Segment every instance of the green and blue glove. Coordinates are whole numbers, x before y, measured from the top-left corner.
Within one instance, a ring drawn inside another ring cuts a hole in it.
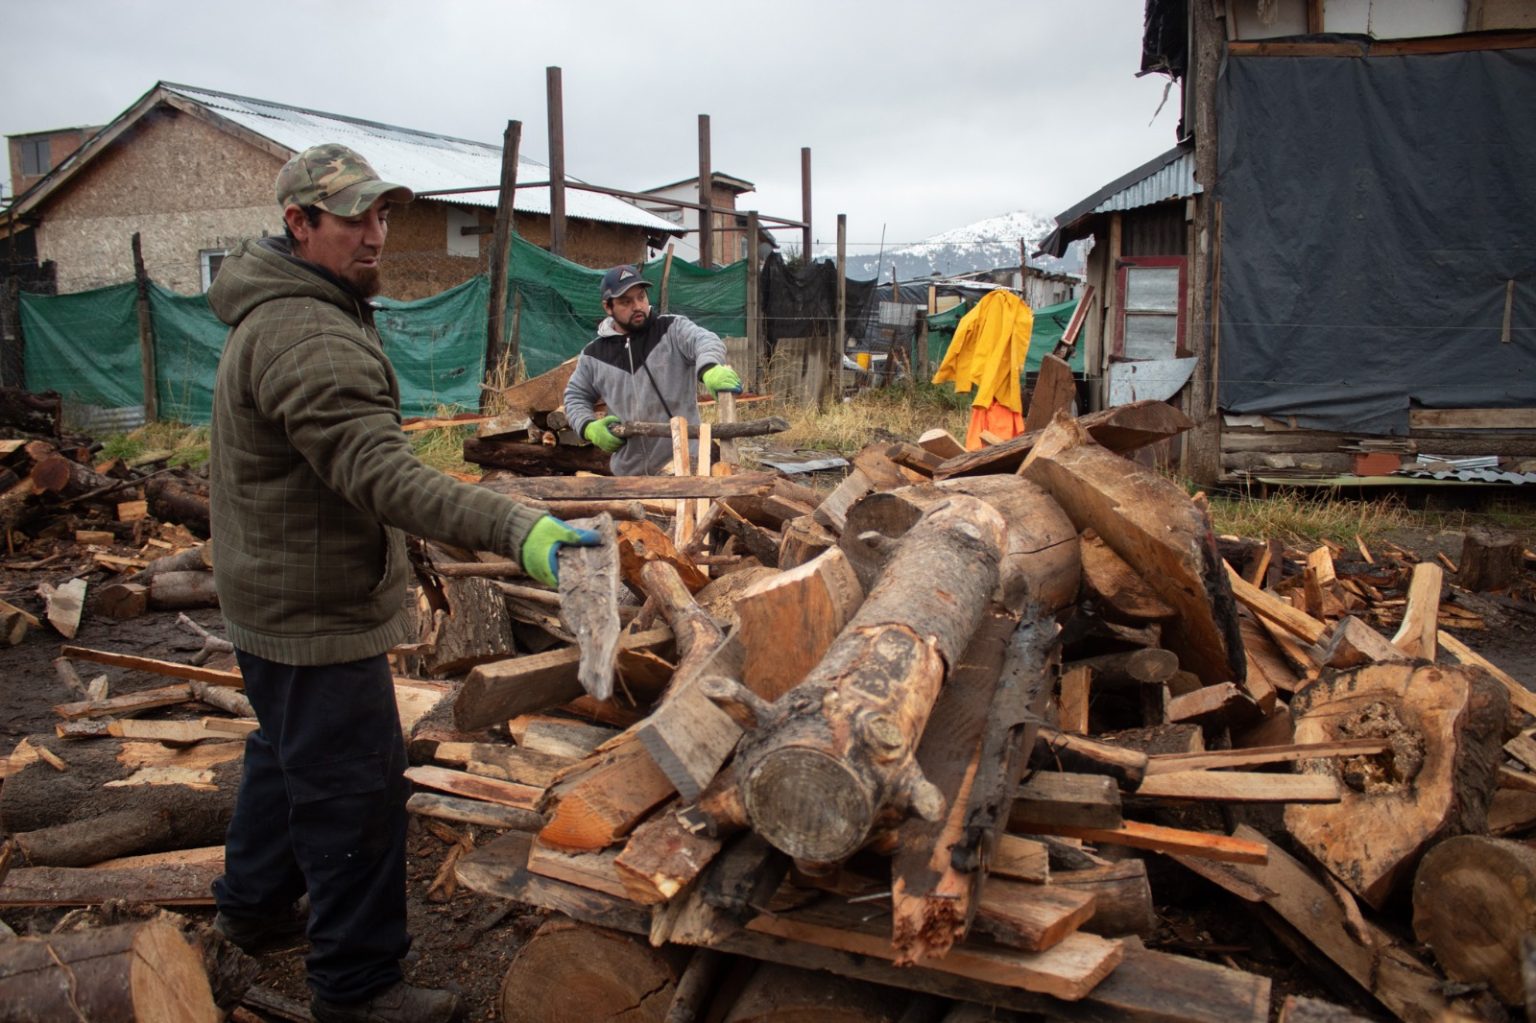
[[[521,550],[521,565],[529,576],[550,587],[558,587],[557,553],[562,545],[597,546],[603,541],[596,531],[574,528],[553,516],[545,515],[536,522],[523,542]]]
[[[619,417],[610,415],[590,422],[583,429],[584,438],[605,452],[611,454],[625,445],[625,439],[615,436],[609,428],[620,423]]]
[[[738,373],[728,365],[714,365],[705,370],[701,377],[701,381],[713,397],[722,391],[740,393],[742,389],[742,381]]]

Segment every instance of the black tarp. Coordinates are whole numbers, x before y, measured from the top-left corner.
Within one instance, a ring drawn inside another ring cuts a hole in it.
[[[1218,184],[1223,219],[1219,350],[1220,400],[1228,411],[1296,417],[1307,428],[1405,434],[1410,408],[1536,407],[1536,49],[1407,56],[1229,58],[1218,88],[1220,126]],[[1512,341],[1501,343],[1507,285],[1514,280]]]
[[[766,337],[769,353],[780,339],[828,335],[828,325],[837,319],[837,268],[833,262],[816,261],[807,266],[791,269],[776,251],[763,262],[761,291]],[[845,288],[846,315],[844,336],[861,337],[874,305],[871,300],[875,290],[875,282],[849,279]]]

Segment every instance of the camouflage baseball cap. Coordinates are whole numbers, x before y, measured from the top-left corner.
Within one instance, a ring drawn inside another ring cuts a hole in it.
[[[314,146],[294,156],[280,171],[276,181],[278,205],[316,206],[337,216],[350,217],[363,213],[382,195],[396,202],[409,202],[415,195],[408,187],[382,181],[364,158],[348,147],[334,143]]]

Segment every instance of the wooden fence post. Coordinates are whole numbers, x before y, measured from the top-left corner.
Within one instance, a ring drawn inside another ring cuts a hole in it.
[[[759,217],[756,209],[747,212],[747,224],[746,323],[747,348],[751,365],[742,367],[747,376],[747,386],[754,391],[758,389],[759,366],[761,362],[761,291],[761,278],[758,241],[759,227]]]
[[[140,233],[136,232],[132,235],[131,243],[136,289],[136,301],[141,362],[144,415],[146,423],[156,422],[158,415],[153,322],[149,302],[149,281],[143,259]]]
[[[508,366],[515,367],[519,354],[515,345],[507,349],[506,314],[508,284],[507,280],[514,223],[513,214],[521,124],[519,120],[509,120],[504,135],[500,187],[493,236],[493,248],[490,273],[487,343],[484,374],[487,381],[492,378],[502,358],[505,347]],[[482,409],[485,402],[482,390]]]

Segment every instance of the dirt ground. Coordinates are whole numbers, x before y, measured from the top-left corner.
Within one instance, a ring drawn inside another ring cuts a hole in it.
[[[473,1020],[498,1020],[498,991],[512,956],[543,919],[540,912],[459,889],[446,903],[431,902],[426,893],[450,847],[413,817],[409,840],[409,920],[415,940],[406,971],[413,983],[458,989],[469,1003]],[[1275,978],[1277,992],[1293,991],[1346,1001],[1347,989],[1327,987],[1240,908],[1186,873],[1154,864],[1153,889],[1165,924],[1149,944],[1185,954],[1200,954]],[[7,752],[28,734],[51,733],[56,719],[51,707],[72,698],[51,663],[59,653],[61,638],[45,626],[13,648],[0,650],[0,752]],[[1527,591],[1506,602],[1478,597],[1457,598],[1487,618],[1487,630],[1462,633],[1464,641],[1527,685],[1536,689],[1536,607]],[[75,644],[173,660],[186,660],[201,646],[201,639],[176,625],[176,613],[153,613],[121,623],[86,613]],[[35,591],[40,582],[61,583],[75,575],[69,555],[35,571],[0,570],[0,597],[41,616],[44,608]],[[263,956],[259,982],[291,998],[307,1002],[301,946]],[[1460,535],[1404,531],[1387,538],[1427,559],[1442,551],[1454,559],[1459,554]],[[78,668],[87,680],[105,671],[115,695],[166,684],[157,676],[81,663]],[[0,918],[19,934],[45,934],[64,912],[60,910],[0,911]],[[198,611],[190,617],[217,635],[223,630],[218,611]],[[1355,1010],[1373,1016],[1371,1006],[1356,998]],[[213,911],[192,909],[187,914],[209,920]],[[40,559],[49,552],[45,545],[26,554]],[[474,828],[478,842],[495,835]],[[73,552],[72,545],[60,543],[59,551]]]

